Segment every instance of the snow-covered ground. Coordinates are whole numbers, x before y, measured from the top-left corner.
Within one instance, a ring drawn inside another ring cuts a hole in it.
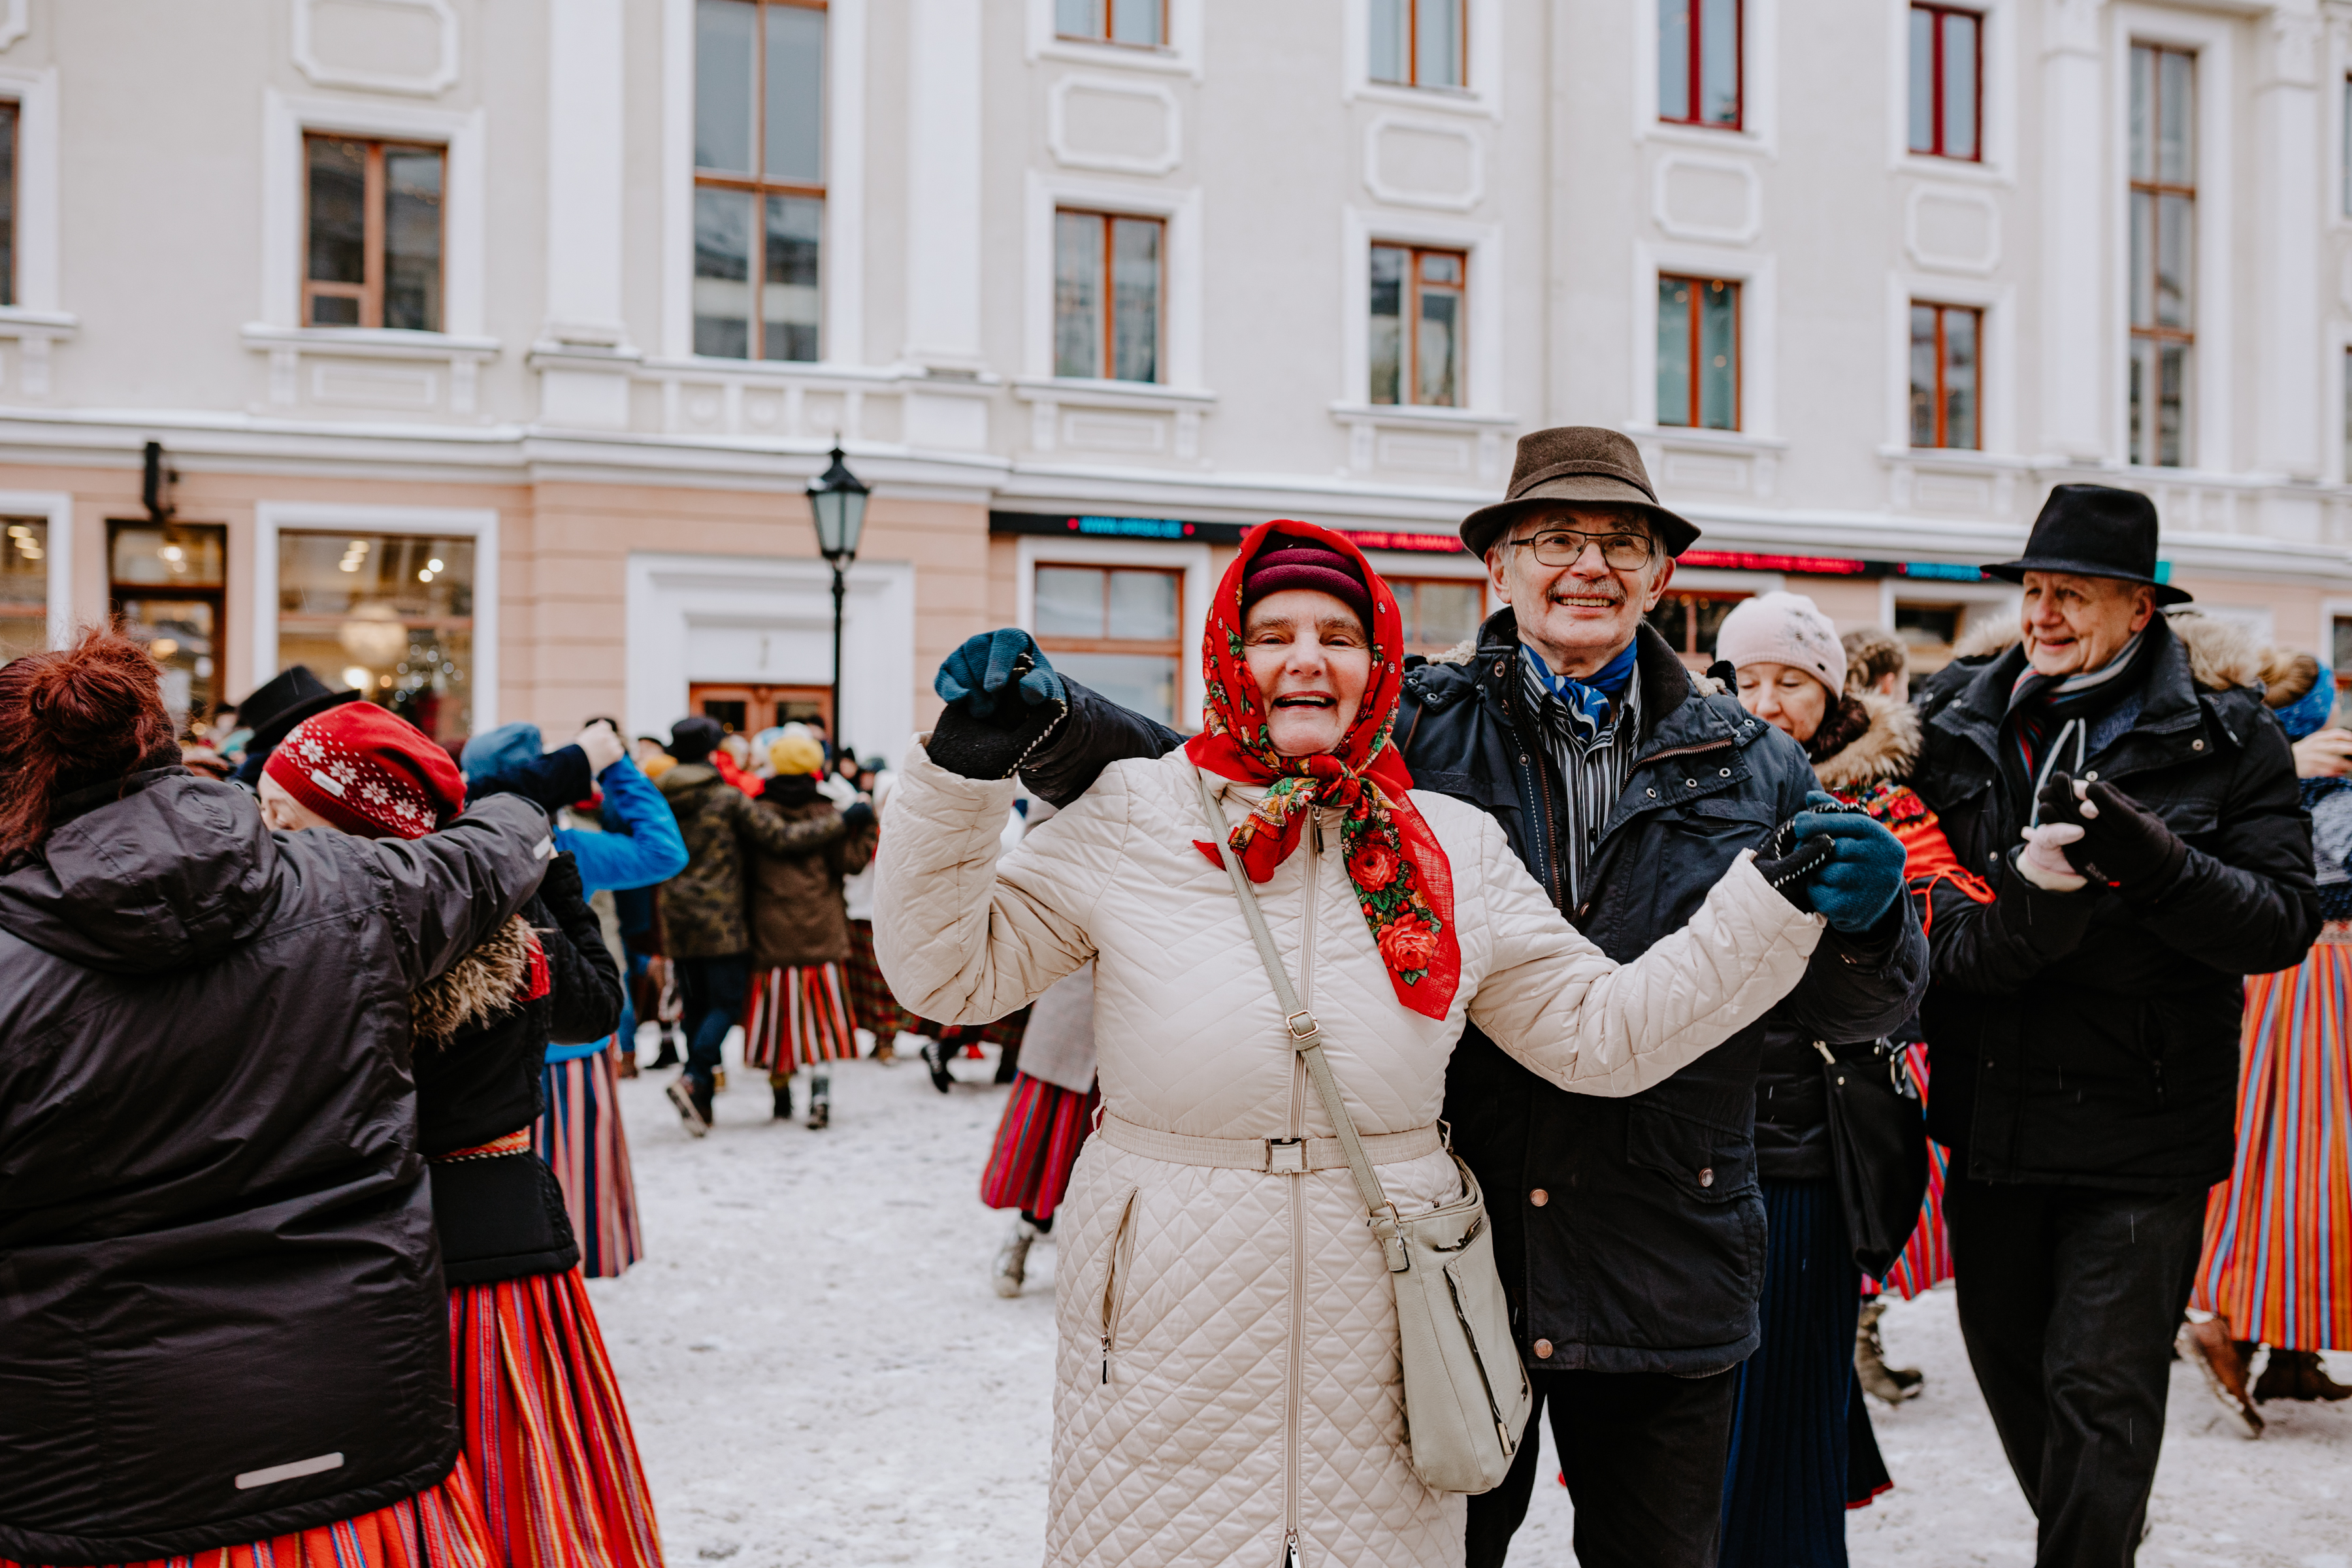
[[[1028,1292],[1010,1302],[991,1293],[987,1268],[1009,1218],[981,1207],[976,1185],[1005,1091],[987,1083],[992,1063],[966,1060],[954,1093],[937,1095],[919,1062],[845,1064],[835,1069],[834,1127],[821,1133],[772,1121],[764,1078],[736,1066],[710,1138],[688,1140],[660,1092],[667,1071],[621,1085],[650,1257],[624,1279],[591,1284],[649,1470],[669,1562],[750,1567],[904,1563],[955,1568],[1036,1563],[1041,1557],[1049,1433],[1053,1247],[1034,1252]],[[2271,1404],[2266,1437],[2248,1443],[2220,1423],[2192,1368],[2179,1365],[2143,1563],[2208,1568],[2352,1568],[2352,1407]],[[1872,1408],[1896,1489],[1848,1518],[1856,1568],[2031,1564],[2034,1531],[1968,1372],[1948,1289],[1890,1310],[1883,1327],[1893,1360],[1926,1370],[1926,1394],[1897,1409]],[[1547,1482],[1511,1554],[1515,1568],[1572,1563],[1568,1494]],[[2334,1375],[2352,1380],[2352,1356],[2335,1356]]]

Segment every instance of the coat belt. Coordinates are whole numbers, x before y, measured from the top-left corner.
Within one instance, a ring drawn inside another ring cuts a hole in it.
[[[1300,1139],[1228,1139],[1174,1134],[1146,1128],[1105,1111],[1097,1135],[1114,1147],[1148,1157],[1187,1165],[1295,1174],[1346,1167],[1348,1161],[1338,1139],[1318,1137]],[[1444,1146],[1438,1126],[1433,1124],[1400,1132],[1365,1135],[1360,1141],[1368,1159],[1375,1165],[1398,1163],[1442,1152]]]

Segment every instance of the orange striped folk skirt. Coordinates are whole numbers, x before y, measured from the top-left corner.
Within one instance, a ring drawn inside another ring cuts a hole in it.
[[[543,1068],[543,1109],[531,1131],[532,1151],[551,1164],[563,1192],[570,1223],[582,1250],[582,1272],[591,1278],[617,1278],[645,1255],[629,1152],[617,1097],[612,1047],[591,1055],[546,1064]]]
[[[2331,924],[2298,968],[2247,979],[2234,1167],[2231,1182],[2211,1191],[2191,1305],[2226,1319],[2231,1337],[2293,1350],[2352,1349],[2352,1044],[2347,1044],[2347,1011],[2352,1005],[2352,931]]]
[[[504,1568],[490,1538],[466,1456],[461,1453],[450,1476],[439,1485],[378,1510],[331,1524],[257,1542],[124,1565],[121,1568]],[[37,1568],[1,1558],[0,1568]]]
[[[578,1268],[454,1289],[450,1292],[453,1377],[464,1433],[464,1450],[478,1485],[493,1568],[660,1568],[662,1558],[651,1498],[626,1411]]]
[[[1928,1180],[1922,1210],[1909,1241],[1882,1282],[1863,1281],[1864,1296],[1883,1290],[1907,1300],[1954,1277],[1954,1265],[1948,1234],[1942,1215],[1942,1199],[1950,1156],[1943,1144],[1928,1142]],[[1906,1059],[1924,1102],[1928,1092],[1927,1047],[1924,1042],[1914,1042],[1906,1047]]]
[[[800,1067],[856,1058],[856,1051],[850,1014],[844,993],[841,963],[828,963],[754,970],[746,1007],[744,1053],[745,1065],[789,1075]]]

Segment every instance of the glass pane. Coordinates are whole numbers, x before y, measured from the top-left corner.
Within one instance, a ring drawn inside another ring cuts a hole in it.
[[[1910,442],[1915,447],[1932,447],[1937,444],[1935,422],[1937,385],[1936,307],[1914,304],[1910,309],[1909,405]]]
[[[2191,272],[2193,257],[2193,201],[2186,196],[2166,195],[2156,197],[2157,232],[2155,292],[2156,320],[2160,326],[2186,329],[2190,326]]]
[[[1161,268],[1160,252],[1162,226],[1157,219],[1112,219],[1113,352],[1110,374],[1113,380],[1156,383]]]
[[[2333,668],[2336,669],[2352,669],[2352,618],[2337,617],[2333,619],[2332,635]]]
[[[1418,615],[1415,632],[1407,634],[1410,641],[1447,648],[1476,635],[1483,602],[1482,590],[1477,583],[1423,581],[1412,584]]]
[[[741,359],[750,356],[751,213],[754,198],[750,193],[698,188],[695,194],[694,352],[698,354]]]
[[[217,700],[217,605],[210,598],[127,597],[115,601],[124,637],[142,644],[161,667],[162,699],[177,730],[184,732],[194,719],[209,716]]]
[[[2194,57],[2179,51],[2159,51],[2158,145],[2158,180],[2163,184],[2188,184],[2195,183],[2193,89]]]
[[[1703,23],[1700,70],[1703,118],[1708,123],[1733,125],[1740,124],[1739,23],[1740,0],[1701,0]]]
[[[280,533],[278,597],[279,668],[302,662],[331,684],[354,687],[440,741],[460,740],[471,730],[471,662],[475,545],[470,538],[288,531]]]
[[[1462,0],[1415,0],[1416,47],[1416,82],[1422,86],[1461,87],[1464,83]]]
[[[1697,0],[1658,0],[1659,34],[1658,44],[1658,92],[1660,118],[1669,121],[1687,121],[1693,117],[1691,64],[1691,7]]]
[[[1368,75],[1371,80],[1402,83],[1408,81],[1410,55],[1406,31],[1411,0],[1369,0],[1369,48]]]
[[[1114,571],[1109,574],[1108,598],[1108,635],[1133,639],[1171,639],[1178,637],[1178,577],[1167,573],[1141,571]]]
[[[47,647],[47,521],[39,519],[6,519],[4,535],[0,535],[0,663]]]
[[[2154,111],[2155,84],[2155,49],[2137,45],[2131,49],[2128,124],[2128,178],[2145,182],[2154,177],[2150,121]]]
[[[1370,380],[1369,399],[1372,404],[1391,405],[1401,402],[1402,315],[1403,281],[1410,253],[1398,247],[1373,246],[1370,257],[1370,310],[1369,338]]]
[[[16,174],[18,120],[18,109],[15,103],[0,104],[0,306],[14,306],[19,302],[15,286]]]
[[[116,584],[167,584],[180,588],[213,588],[224,585],[225,531],[217,526],[179,526],[167,529],[160,526],[131,525],[110,529],[110,580]]]
[[[819,263],[824,203],[813,197],[767,197],[766,216],[763,283],[760,300],[762,320],[762,357],[772,360],[814,361],[818,358]]]
[[[1942,151],[1949,157],[1973,159],[1978,155],[1978,18],[1965,13],[1946,13],[1943,17],[1944,49],[1943,68],[1944,117]]]
[[[1915,153],[1935,153],[1934,69],[1935,15],[1915,7],[1908,15],[1908,148]]]
[[[361,324],[361,300],[353,295],[320,295],[312,296],[310,324],[315,326],[357,326]]]
[[[1157,47],[1165,41],[1162,37],[1163,0],[1113,0],[1111,37],[1118,43],[1147,47]]]
[[[444,153],[438,148],[387,147],[384,153],[386,195],[383,327],[438,332],[442,327],[442,289]]]
[[[1065,37],[1099,38],[1104,36],[1104,0],[1055,0],[1056,33]]]
[[[1945,333],[1945,434],[1942,445],[1949,448],[1976,449],[1980,446],[1978,430],[1978,394],[1979,390],[1978,347],[1979,314],[1975,310],[1953,309],[1943,311]]]
[[[1107,573],[1099,569],[1049,566],[1036,567],[1033,596],[1037,636],[1098,638],[1108,635],[1105,617]],[[1063,661],[1057,657],[1052,660],[1059,668]]]
[[[1460,403],[1463,296],[1457,289],[1425,286],[1419,291],[1419,313],[1416,325],[1414,403],[1426,405],[1458,406]]]
[[[1420,263],[1423,281],[1431,284],[1457,285],[1463,282],[1464,262],[1462,256],[1444,252],[1425,252],[1421,255]]]
[[[824,178],[822,149],[825,12],[797,6],[773,5],[767,7],[767,61],[765,140],[766,174],[770,179],[821,183]]]
[[[2147,436],[2149,426],[2147,405],[2148,391],[2152,379],[2150,361],[2155,344],[2145,341],[2135,341],[2132,345],[2128,364],[2128,424],[2127,441],[2128,461],[2137,465],[2147,464],[2149,460]]]
[[[1711,281],[1702,287],[1700,320],[1700,424],[1708,428],[1729,429],[1738,428],[1738,285]]]
[[[1105,219],[1094,215],[1063,212],[1056,215],[1055,243],[1055,375],[1091,379],[1104,376],[1101,293]]]
[[[365,280],[365,195],[367,148],[364,142],[312,136],[305,141],[309,154],[308,279],[358,285]]]
[[[1658,285],[1656,372],[1658,424],[1685,426],[1693,423],[1691,378],[1692,327],[1695,313],[1691,295],[1694,285],[1689,279],[1662,276]]]
[[[698,167],[742,174],[752,173],[753,106],[757,68],[756,47],[757,7],[748,0],[697,0],[695,159]]]
[[[1695,652],[1714,650],[1717,645],[1719,628],[1723,620],[1740,601],[1739,597],[1694,597],[1692,602],[1694,639],[1691,650]]]
[[[1050,656],[1055,668],[1110,700],[1168,726],[1177,727],[1177,659],[1153,656],[1058,653]]]
[[[2185,398],[2188,347],[2178,343],[2158,344],[2157,358],[2158,405],[2157,462],[2158,466],[2178,467],[2184,463],[2185,441]]]
[[[1684,595],[1670,595],[1664,598],[1643,616],[1645,622],[1677,652],[1688,652],[1688,603]]]
[[[2134,327],[2154,326],[2155,322],[2153,279],[2155,197],[2147,192],[2132,191],[2129,199],[2129,321]]]

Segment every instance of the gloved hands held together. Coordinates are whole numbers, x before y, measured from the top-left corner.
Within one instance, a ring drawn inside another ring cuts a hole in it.
[[[2151,896],[2160,892],[2177,878],[2187,859],[2188,847],[2159,817],[2106,781],[2085,784],[2063,772],[2053,772],[2045,783],[2038,800],[2042,826],[2073,825],[2082,829],[2079,837],[2066,844],[2065,858],[2074,869],[2089,878],[2116,885],[2129,895]]]

